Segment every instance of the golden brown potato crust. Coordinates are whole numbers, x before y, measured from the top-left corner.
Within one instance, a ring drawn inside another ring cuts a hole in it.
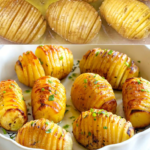
[[[72,150],[72,141],[70,133],[63,129],[59,126],[56,124],[45,119],[41,119],[37,120],[31,121],[27,123],[19,130],[15,141],[24,146],[32,148],[39,148],[49,150]]]
[[[0,36],[10,41],[17,43],[30,43],[35,41],[39,39],[44,33],[46,29],[46,22],[44,18],[44,17],[39,10],[38,10],[33,6],[25,0],[0,0]]]
[[[100,148],[107,145],[119,143],[129,139],[130,138],[134,135],[134,130],[130,122],[126,122],[126,120],[116,115],[113,115],[112,113],[99,109],[92,109],[89,111],[82,112],[80,116],[74,121],[73,126],[73,133],[77,141],[85,147],[91,150]]]
[[[6,129],[6,130],[15,131],[16,131],[22,127],[24,123],[26,123],[28,118],[27,114],[26,105],[22,94],[22,90],[20,88],[14,80],[9,80],[5,81],[1,81],[0,84],[0,126]]]
[[[38,79],[35,83],[33,87],[31,96],[32,108],[33,118],[36,119],[45,118],[55,122],[56,123],[60,122],[63,119],[66,107],[66,92],[65,88],[60,82],[57,78],[54,78],[49,76],[45,76]]]
[[[51,28],[53,30],[62,37],[72,43],[79,43],[77,44],[87,43],[91,41],[96,35],[99,31],[101,26],[101,21],[100,16],[99,16],[97,11],[89,4],[83,1],[77,0],[60,0],[56,2],[51,4],[48,9],[47,12],[47,18],[49,25]]]
[[[23,53],[23,56],[19,56],[19,60],[16,62],[15,69],[17,75],[20,82],[26,85],[26,86],[33,87],[34,82],[39,78],[46,75],[45,74],[45,73],[43,68],[40,62],[36,56],[34,55],[32,51],[28,51],[25,53]]]
[[[85,111],[90,109],[91,108],[104,109],[111,112],[115,113],[116,111],[116,107],[117,105],[114,93],[110,84],[104,79],[97,74],[89,73],[84,73],[77,77],[74,83],[73,84],[71,91],[71,98],[74,105],[79,111]]]
[[[81,73],[89,72],[96,73],[105,78],[111,84],[113,89],[116,89],[121,90],[124,83],[126,79],[133,77],[137,77],[139,73],[139,69],[135,64],[133,60],[132,62],[130,57],[129,57],[125,54],[119,52],[106,49],[94,48],[96,49],[90,50],[85,54],[80,62],[80,69]]]
[[[135,39],[142,39],[148,37],[148,36],[150,33],[150,10],[148,6],[147,6],[143,3],[137,0],[104,0],[100,8],[100,12],[101,14],[110,26],[111,26],[121,35],[126,38],[134,40]]]
[[[39,46],[36,50],[35,54],[41,61],[41,63],[45,71],[46,75],[51,75],[49,76],[55,77],[59,79],[63,79],[64,78],[71,72],[73,65],[73,57],[72,52],[68,49],[61,46],[49,45],[50,46],[47,45],[43,46]]]
[[[129,120],[135,128],[141,128],[146,126],[150,124],[150,82],[142,78],[129,78],[131,79],[127,79],[123,86],[122,94],[123,96],[123,103],[125,115],[127,120]]]

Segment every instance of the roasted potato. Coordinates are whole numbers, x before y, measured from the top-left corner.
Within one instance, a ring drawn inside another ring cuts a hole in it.
[[[131,79],[127,79],[123,86],[122,92],[123,98],[123,106],[126,118],[126,119],[130,121],[135,128],[141,128],[145,127],[150,124],[150,82],[142,78],[129,78]]]
[[[73,133],[76,139],[80,144],[89,149],[94,150],[92,149],[97,149],[103,147],[107,145],[119,143],[129,139],[130,138],[134,135],[134,130],[131,123],[126,121],[125,119],[120,117],[121,116],[113,115],[112,113],[99,109],[90,109],[90,111],[88,111],[82,112],[80,116],[74,121],[73,126]]]
[[[80,62],[80,69],[81,73],[89,72],[96,73],[106,78],[113,88],[114,89],[122,90],[122,86],[126,79],[133,77],[137,77],[139,73],[139,68],[135,65],[134,61],[131,61],[131,58],[127,56],[128,55],[116,51],[105,49],[96,48],[92,50],[90,50],[85,54]]]
[[[54,123],[48,120],[44,119],[41,119],[37,120],[31,121],[27,123],[19,130],[15,141],[24,146],[32,148],[39,148],[49,150],[72,150],[72,146],[73,144],[72,139],[70,133],[63,129],[61,127]]]
[[[116,107],[117,105],[114,93],[110,84],[104,79],[97,74],[89,73],[84,73],[77,77],[74,83],[73,84],[71,91],[71,98],[74,105],[77,109],[78,110],[82,112],[83,111],[89,110],[91,108],[104,109],[111,112],[115,113],[116,111]]]
[[[1,81],[0,84],[0,126],[6,129],[6,130],[15,131],[16,131],[22,127],[24,123],[26,123],[28,118],[27,114],[27,110],[25,102],[23,96],[22,91],[18,85],[14,80],[8,80],[6,81]]]
[[[0,0],[0,36],[10,41],[17,43],[30,43],[35,41],[39,39],[44,33],[46,29],[46,22],[44,18],[44,17],[39,10],[38,10],[33,6],[25,0]]]
[[[72,52],[68,49],[61,46],[48,45],[42,46],[37,47],[35,54],[41,61],[43,67],[47,76],[48,75],[55,77],[59,79],[63,79],[64,78],[71,72],[73,65],[73,57]]]
[[[35,83],[32,90],[31,97],[32,111],[33,117],[34,119],[38,119],[43,118],[51,120],[49,121],[53,121],[56,123],[60,122],[63,119],[66,107],[66,92],[65,88],[60,82],[57,78],[54,78],[49,76],[45,76],[38,79]]]
[[[101,21],[100,16],[99,16],[97,11],[89,4],[83,1],[77,0],[60,0],[56,2],[51,4],[48,9],[47,12],[46,18],[47,18],[50,28],[53,30],[62,37],[68,41],[72,43],[79,43],[77,44],[87,43],[91,41],[96,35],[99,31],[101,26]]]
[[[23,53],[23,56],[19,56],[19,60],[16,62],[15,69],[16,73],[18,77],[19,81],[27,86],[32,87],[35,81],[36,80],[41,77],[46,75],[45,74],[45,73],[43,68],[40,62],[36,56],[34,55],[32,51],[28,51],[25,53]]]
[[[104,0],[100,8],[100,12],[101,14],[110,26],[111,26],[121,35],[126,38],[131,39],[133,40],[147,38],[150,33],[150,10],[148,6],[147,6],[143,3],[137,0]]]

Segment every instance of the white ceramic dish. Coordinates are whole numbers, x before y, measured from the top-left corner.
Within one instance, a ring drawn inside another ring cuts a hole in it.
[[[79,66],[76,63],[79,58],[80,60],[87,50],[98,47],[110,49],[118,51],[125,53],[133,59],[140,68],[140,72],[141,72],[140,76],[150,81],[150,68],[149,70],[150,62],[150,46],[144,46],[138,45],[140,46],[118,45],[84,45],[62,45],[65,47],[69,48],[73,53],[75,61],[75,66]],[[24,91],[28,89],[30,89],[19,82],[16,75],[14,68],[15,63],[17,60],[19,55],[22,55],[22,53],[28,50],[36,51],[35,50],[37,46],[38,45],[27,45],[23,46],[19,45],[11,45],[7,46],[4,46],[0,51],[0,80],[12,79],[16,80],[16,81],[22,89]],[[148,128],[144,131],[136,134],[134,137],[127,141],[118,144],[106,146],[99,150],[135,150],[133,149],[140,150],[150,150],[150,129]],[[73,81],[69,79],[67,78],[61,81],[65,86],[66,87],[67,95],[67,104],[72,106],[68,107],[67,108],[68,112],[66,113],[64,119],[58,125],[63,126],[67,124],[71,126],[67,129],[67,130],[72,133],[72,124],[73,120],[69,119],[69,117],[73,116],[77,117],[80,114],[74,109],[70,96],[70,91]],[[24,147],[16,143],[14,140],[10,139],[10,136],[12,136],[12,132],[8,132],[9,134],[4,135],[2,130],[0,127],[0,150],[32,150],[32,149]],[[124,115],[122,108],[122,96],[120,91],[115,91],[115,93],[118,105],[117,108],[117,114],[123,117]],[[73,150],[85,150],[85,148],[78,144],[72,134],[73,140]],[[25,101],[26,101],[29,112],[30,114],[31,112],[31,106],[28,105],[29,101],[30,103],[30,93],[27,93],[23,92]],[[76,74],[79,74],[79,68],[77,67],[75,71]],[[31,120],[33,115],[29,115],[29,120]],[[138,63],[139,59],[142,63]],[[69,76],[73,74],[71,72]]]

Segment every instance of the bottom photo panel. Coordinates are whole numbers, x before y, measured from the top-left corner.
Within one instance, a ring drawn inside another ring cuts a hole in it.
[[[38,150],[42,149],[49,150],[126,150],[150,150],[150,90],[150,45],[1,45],[0,48],[0,144],[1,150]]]

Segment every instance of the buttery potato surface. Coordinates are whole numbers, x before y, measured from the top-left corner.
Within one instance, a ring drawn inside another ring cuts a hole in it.
[[[60,0],[56,2],[51,4],[48,9],[47,12],[47,18],[50,28],[53,30],[62,37],[72,43],[79,43],[77,44],[87,43],[91,41],[96,35],[99,31],[101,26],[101,21],[100,16],[99,16],[97,11],[89,4],[83,1],[75,0]]]
[[[90,50],[85,54],[80,62],[80,69],[81,73],[90,72],[99,74],[101,76],[105,77],[107,80],[111,85],[113,89],[116,89],[121,90],[124,83],[126,79],[133,77],[137,77],[139,73],[139,68],[135,65],[134,61],[131,61],[131,58],[127,56],[127,55],[120,52],[115,51],[106,49],[94,48],[96,49]]]
[[[143,3],[137,0],[104,0],[100,8],[100,12],[101,14],[110,26],[111,26],[121,35],[126,38],[134,40],[135,39],[142,39],[147,37],[150,33],[150,10],[148,6],[147,6]]]
[[[91,108],[104,109],[111,112],[115,113],[116,111],[116,107],[117,105],[114,93],[110,84],[104,79],[97,74],[89,73],[84,73],[77,77],[74,83],[73,84],[71,91],[71,98],[74,105],[77,109],[78,110],[82,112],[83,111],[89,110]]]
[[[41,63],[45,71],[46,75],[49,75],[55,77],[59,79],[63,79],[64,78],[71,72],[73,65],[73,57],[72,52],[68,49],[61,46],[49,45],[50,46],[46,45],[45,46],[41,46],[37,47],[35,54],[41,61]]]
[[[66,107],[66,92],[65,88],[60,82],[57,78],[54,78],[49,76],[45,76],[38,79],[35,83],[33,87],[31,95],[32,111],[33,117],[34,119],[38,119],[43,118],[51,120],[49,121],[53,121],[56,123],[60,122],[63,119]]]
[[[0,0],[0,36],[10,41],[17,43],[30,43],[35,41],[39,39],[44,33],[46,29],[46,22],[40,11],[38,10],[33,6],[25,0]]]
[[[19,130],[16,138],[16,142],[20,143],[21,145],[26,146],[32,148],[39,148],[49,150],[72,150],[72,141],[70,133],[63,129],[59,126],[56,124],[45,119],[41,119],[37,120],[31,121],[27,123]]]
[[[6,129],[6,130],[15,131],[16,131],[22,127],[24,123],[26,123],[28,118],[27,113],[26,105],[22,94],[22,90],[20,88],[14,80],[9,80],[5,81],[1,81],[0,84],[0,126]]]
[[[141,128],[145,127],[150,124],[150,82],[142,78],[129,78],[131,79],[127,79],[123,86],[122,94],[123,96],[123,106],[126,118],[126,119],[130,121],[135,128]]]
[[[18,77],[19,81],[27,86],[32,87],[35,81],[39,78],[46,75],[45,74],[45,73],[43,68],[40,62],[36,56],[34,55],[32,51],[28,51],[25,53],[23,53],[23,56],[19,56],[19,60],[16,62],[15,69],[16,73]]]
[[[73,133],[77,141],[85,147],[92,150],[95,149],[97,149],[103,147],[107,145],[119,143],[129,139],[130,138],[134,135],[134,130],[131,123],[126,121],[125,119],[120,117],[121,116],[113,115],[112,113],[99,109],[90,109],[90,111],[88,111],[82,112],[80,116],[74,121],[73,126]]]

